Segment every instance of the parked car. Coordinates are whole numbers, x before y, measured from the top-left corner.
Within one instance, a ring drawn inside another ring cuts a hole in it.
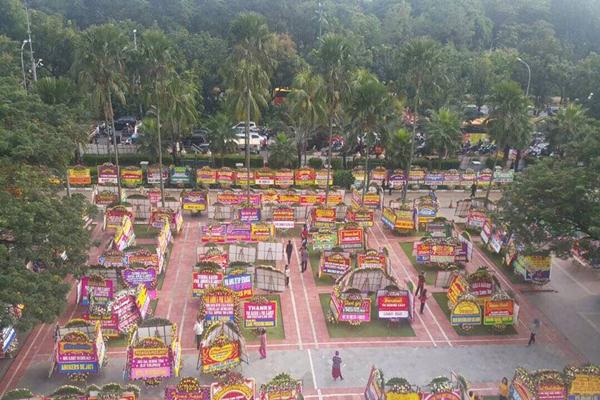
[[[242,121],[232,127],[232,129],[245,129],[245,126],[246,122],[244,121]],[[256,130],[257,128],[257,126],[255,122],[251,121],[250,120],[249,125],[250,130]]]
[[[250,152],[255,153],[259,153],[263,145],[265,139],[256,133],[250,133],[249,142]],[[240,151],[245,151],[245,133],[237,133],[234,141]]]

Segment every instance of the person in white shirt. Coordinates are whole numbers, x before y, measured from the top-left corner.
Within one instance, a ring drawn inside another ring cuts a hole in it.
[[[202,319],[198,318],[195,323],[193,328],[194,330],[196,341],[197,349],[199,350],[203,332],[204,330],[204,324]]]

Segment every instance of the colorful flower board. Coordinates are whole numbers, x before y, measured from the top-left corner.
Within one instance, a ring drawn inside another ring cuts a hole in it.
[[[332,293],[330,303],[330,309],[332,312],[334,319],[339,322],[348,322],[354,324],[370,321],[371,311],[371,299],[358,293],[343,293],[335,287]]]
[[[271,328],[277,326],[277,302],[268,300],[263,301],[253,300],[243,302],[243,310],[244,328]]]
[[[53,356],[53,361],[56,371],[63,374],[81,374],[98,373],[104,362],[106,350],[101,328],[99,322],[93,325],[79,324],[75,327],[57,327],[55,338],[56,342],[55,349]]]
[[[378,319],[385,319],[395,320],[406,319],[412,319],[414,312],[414,297],[410,291],[398,289],[399,290],[388,290],[382,289],[377,292],[377,301]]]
[[[320,264],[319,275],[324,274],[335,276],[340,276],[344,274],[351,266],[350,253],[324,251],[321,257]]]
[[[131,334],[127,350],[126,373],[127,377],[131,380],[141,380],[171,378],[169,377],[178,376],[181,365],[181,348],[177,332],[177,328],[175,324],[166,324],[162,323],[154,326],[142,327],[136,327]]]
[[[416,222],[416,210],[412,209],[395,209],[387,207],[384,207],[382,213],[381,220],[384,225],[388,228],[392,230],[404,231],[408,231],[415,230],[417,225]]]

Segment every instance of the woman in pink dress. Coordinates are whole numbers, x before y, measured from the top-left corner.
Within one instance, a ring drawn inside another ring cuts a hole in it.
[[[260,341],[260,345],[259,349],[260,359],[264,359],[266,358],[266,354],[267,336],[266,331],[263,327],[260,331],[260,337],[259,335]]]

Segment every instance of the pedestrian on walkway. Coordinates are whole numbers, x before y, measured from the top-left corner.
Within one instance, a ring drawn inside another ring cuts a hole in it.
[[[335,354],[332,359],[332,376],[334,380],[334,382],[338,378],[339,378],[344,381],[341,370],[342,359],[339,355],[339,351],[335,351]]]
[[[391,197],[392,193],[392,189],[393,189],[390,181],[388,180],[387,185],[388,191],[388,193]]]
[[[287,260],[288,266],[291,262],[291,258],[293,250],[293,245],[291,241],[289,239],[285,249]]]
[[[289,287],[290,278],[289,277],[289,266],[287,265],[285,265],[284,273],[285,277],[285,286],[288,287]]]
[[[416,290],[415,292],[415,296],[418,296],[420,292],[423,292],[425,283],[425,279],[424,272],[420,271],[422,272],[419,272]]]
[[[301,247],[301,272],[304,273],[307,268],[309,257],[308,251],[305,245]]]
[[[308,225],[304,224],[303,229],[301,233],[301,235],[302,245],[306,245],[308,237],[308,231],[307,226]]]
[[[471,186],[471,193],[470,197],[473,198],[475,197],[477,189],[477,186],[474,182]]]
[[[420,314],[424,314],[423,313],[427,298],[427,289],[422,289],[421,294],[419,297],[420,303]]]
[[[503,377],[500,385],[499,386],[499,400],[508,400],[509,387],[508,386],[508,381],[506,377]]]
[[[259,332],[260,344],[259,349],[260,359],[265,359],[267,355],[266,349],[267,343],[267,338],[266,329],[262,328]]]
[[[197,350],[199,350],[201,342],[203,332],[204,328],[203,320],[199,317],[198,317],[195,323],[193,328],[195,335]]]
[[[530,332],[530,336],[529,341],[527,346],[529,346],[533,344],[535,344],[537,331],[538,331],[541,324],[540,320],[536,318],[533,321]]]

